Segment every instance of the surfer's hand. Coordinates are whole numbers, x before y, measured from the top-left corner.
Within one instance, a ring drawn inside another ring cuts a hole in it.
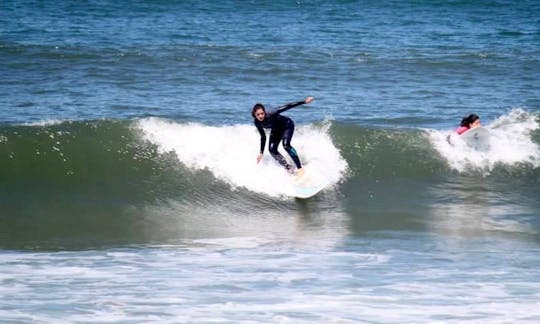
[[[257,157],[257,164],[262,160],[263,154],[260,153]]]
[[[305,103],[308,104],[314,100],[314,97],[310,96],[308,97],[304,100]]]

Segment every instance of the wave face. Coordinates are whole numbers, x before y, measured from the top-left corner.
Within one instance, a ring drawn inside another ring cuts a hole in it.
[[[296,213],[300,202],[290,197],[290,189],[284,184],[289,176],[267,153],[260,165],[255,162],[260,138],[252,125],[213,126],[154,118],[147,118],[129,121],[105,120],[84,122],[56,121],[27,125],[5,125],[0,127],[0,229],[0,247],[72,246],[86,246],[168,240],[192,234],[186,219],[200,231],[208,230],[208,224],[216,223],[216,217],[231,219],[245,214]],[[473,195],[493,193],[486,199],[509,202],[501,208],[512,208],[509,200],[520,201],[520,210],[529,216],[537,211],[540,177],[540,160],[538,116],[521,110],[515,110],[485,125],[494,137],[488,152],[474,152],[462,147],[449,145],[445,138],[452,130],[371,128],[330,122],[297,126],[292,142],[306,167],[324,177],[330,185],[307,204],[316,211],[338,213],[352,219],[352,224],[361,228],[374,226],[373,217],[377,217],[376,229],[389,229],[397,223],[402,227],[423,213],[418,209],[427,206],[459,210],[459,206],[444,206],[444,201],[453,196],[459,196],[482,183],[482,189]]]

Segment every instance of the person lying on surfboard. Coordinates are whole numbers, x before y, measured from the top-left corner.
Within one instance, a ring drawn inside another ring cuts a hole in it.
[[[461,122],[460,127],[456,129],[456,133],[460,135],[464,133],[470,129],[473,128],[481,126],[480,122],[480,118],[478,115],[474,114],[470,114],[470,115],[463,118]]]
[[[278,151],[278,147],[281,140],[285,150],[293,160],[296,166],[298,176],[302,175],[304,171],[296,151],[291,145],[291,141],[294,131],[294,122],[288,117],[281,115],[283,112],[299,105],[308,104],[315,99],[312,97],[307,97],[305,100],[291,103],[281,106],[272,111],[267,113],[263,104],[257,103],[253,106],[251,114],[254,119],[254,123],[260,134],[260,150],[256,160],[258,164],[262,159],[266,142],[266,136],[264,128],[271,129],[269,143],[269,151],[273,158],[277,160],[280,165],[284,166],[288,172],[293,173],[292,166],[288,164],[286,160]]]

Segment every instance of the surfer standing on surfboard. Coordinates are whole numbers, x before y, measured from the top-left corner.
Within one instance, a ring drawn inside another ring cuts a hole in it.
[[[470,115],[463,118],[461,122],[460,127],[456,129],[456,133],[460,135],[464,133],[470,129],[481,126],[480,122],[480,118],[478,115],[474,114],[470,114]]]
[[[272,111],[267,113],[264,106],[260,103],[256,103],[253,107],[251,113],[254,118],[254,123],[260,134],[260,151],[257,157],[257,163],[261,162],[266,142],[266,136],[264,128],[271,129],[269,143],[269,152],[288,172],[293,173],[292,166],[288,164],[286,160],[278,151],[278,147],[281,140],[285,150],[295,163],[297,170],[297,175],[301,176],[304,171],[296,151],[291,145],[291,141],[294,131],[294,122],[287,117],[280,114],[298,105],[308,104],[315,99],[312,97],[307,97],[305,100],[291,103],[281,106]]]

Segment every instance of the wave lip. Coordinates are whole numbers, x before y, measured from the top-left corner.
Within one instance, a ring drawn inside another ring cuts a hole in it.
[[[277,197],[291,195],[293,189],[290,177],[274,160],[266,151],[262,162],[257,165],[256,161],[259,145],[259,136],[255,128],[250,125],[236,125],[217,127],[194,123],[179,123],[157,118],[147,118],[139,121],[138,126],[143,132],[145,139],[157,145],[160,153],[174,152],[181,163],[194,170],[208,170],[217,178],[228,183],[232,188],[243,187],[249,190]],[[328,185],[335,185],[342,179],[348,166],[346,162],[332,141],[328,131],[331,123],[325,123],[320,126],[312,125],[300,126],[296,128],[292,143],[298,152],[302,161],[308,170],[321,176]]]
[[[452,130],[437,130],[427,129],[428,136],[434,147],[438,152],[448,163],[451,168],[460,172],[471,170],[480,170],[486,173],[491,173],[497,165],[512,165],[526,164],[538,169],[540,165],[540,146],[534,141],[532,133],[540,128],[537,120],[538,116],[520,109],[514,109],[507,114],[500,117],[483,126],[490,131],[490,145],[489,149],[483,151],[479,151],[464,144],[463,145],[458,141],[454,141],[455,145],[449,143],[447,136],[455,136]]]

